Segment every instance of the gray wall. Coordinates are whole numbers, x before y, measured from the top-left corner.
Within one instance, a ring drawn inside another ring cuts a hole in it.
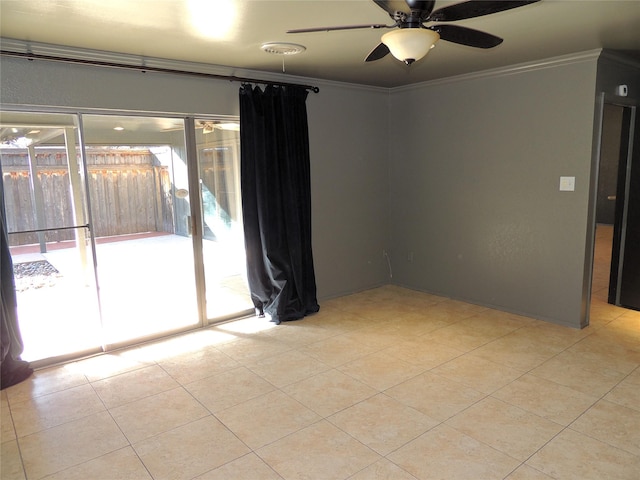
[[[576,327],[585,322],[582,306],[584,267],[597,62],[597,54],[579,60],[549,65],[544,68],[518,69],[509,74],[488,75],[397,90],[391,96],[390,116],[392,149],[390,156],[390,233],[395,283],[422,290]],[[575,192],[559,192],[559,176],[576,176]]]
[[[387,167],[388,123],[387,91],[342,85],[321,86],[319,95],[311,94],[308,101],[311,159],[314,256],[317,282],[323,294],[329,296],[351,293],[387,283],[389,279],[387,263],[382,254],[387,242],[388,222],[388,174]]]
[[[387,90],[311,81],[321,89],[319,94],[310,93],[307,104],[310,130],[310,149],[312,177],[313,243],[319,299],[366,289],[387,282],[387,269],[381,253],[386,241],[386,204],[388,179],[386,169],[387,127]],[[154,112],[169,112],[193,114],[238,115],[238,84],[226,81],[174,75],[137,72],[0,57],[1,82],[0,101],[4,106],[17,105]]]
[[[313,244],[318,290],[321,299],[362,290],[389,282],[576,327],[586,324],[595,218],[595,186],[594,125],[596,92],[606,91],[609,96],[617,84],[626,82],[637,99],[638,70],[591,53],[560,61],[553,59],[545,64],[389,90],[326,82],[304,81],[321,86],[320,94],[309,94],[308,104],[312,173]],[[237,84],[198,78],[65,65],[1,57],[2,104],[227,115],[238,115]],[[559,176],[576,176],[575,192],[559,192]],[[393,270],[392,280],[383,253],[389,251]]]

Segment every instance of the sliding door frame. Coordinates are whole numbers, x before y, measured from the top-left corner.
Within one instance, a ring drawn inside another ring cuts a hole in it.
[[[93,354],[104,353],[186,332],[208,327],[213,324],[226,322],[234,318],[242,318],[253,311],[241,311],[223,318],[208,319],[207,315],[205,274],[203,252],[203,236],[204,232],[201,189],[200,182],[195,119],[211,118],[218,119],[220,115],[197,114],[199,115],[170,112],[109,110],[105,109],[79,109],[64,107],[37,107],[26,105],[0,104],[0,111],[9,113],[52,114],[64,114],[76,116],[78,123],[78,143],[83,167],[86,210],[86,219],[89,227],[93,229],[93,215],[91,205],[92,200],[89,191],[89,184],[84,125],[84,116],[89,115],[159,117],[183,120],[188,176],[188,186],[193,199],[190,203],[191,227],[190,233],[192,242],[198,318],[197,323],[189,326],[126,341],[114,343],[107,343],[104,332],[101,337],[101,343],[93,350],[66,354],[33,362],[36,368]],[[103,331],[104,323],[100,293],[98,262],[96,255],[96,240],[92,233],[90,240],[95,285],[97,289],[99,316]]]

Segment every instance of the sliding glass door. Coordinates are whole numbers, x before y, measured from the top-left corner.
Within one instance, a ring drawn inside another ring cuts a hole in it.
[[[137,116],[83,115],[84,140],[88,171],[88,185],[96,242],[97,275],[101,304],[105,341],[106,345],[118,345],[200,325],[193,245],[191,235],[191,201],[199,199],[189,191],[189,164],[186,153],[184,123],[182,119]]]
[[[206,290],[206,315],[209,320],[223,319],[244,312],[251,312],[253,307],[250,299],[246,277],[246,260],[243,235],[240,186],[239,122],[235,120],[218,120],[196,119],[195,126],[202,216],[201,223],[203,227],[202,249]]]
[[[80,152],[78,120],[75,115],[2,112],[0,123],[0,159],[2,167],[2,192],[5,201],[7,228],[15,281],[19,323],[25,347],[23,359],[30,360],[63,356],[72,353],[99,351],[102,341],[92,246],[93,232],[88,217],[84,172],[84,159]]]
[[[245,261],[239,183],[239,134],[237,121],[122,115],[68,115],[2,112],[2,181],[18,295],[19,317],[25,344],[24,360],[32,361],[103,350],[198,327],[252,311],[245,278]]]

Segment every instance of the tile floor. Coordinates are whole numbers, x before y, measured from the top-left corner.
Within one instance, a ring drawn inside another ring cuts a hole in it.
[[[640,479],[640,313],[607,305],[605,278],[595,278],[591,325],[580,331],[449,299],[389,286],[323,302],[321,312],[302,321],[275,326],[259,319],[244,319],[167,340],[37,371],[30,380],[1,392],[1,479],[134,479],[226,479],[349,479],[353,480],[458,479],[617,479]]]

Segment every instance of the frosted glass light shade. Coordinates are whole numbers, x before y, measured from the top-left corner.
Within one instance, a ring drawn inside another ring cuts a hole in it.
[[[424,57],[440,38],[439,34],[433,30],[422,28],[404,28],[391,31],[383,35],[381,40],[389,49],[392,55],[397,59],[402,61],[408,65]]]

